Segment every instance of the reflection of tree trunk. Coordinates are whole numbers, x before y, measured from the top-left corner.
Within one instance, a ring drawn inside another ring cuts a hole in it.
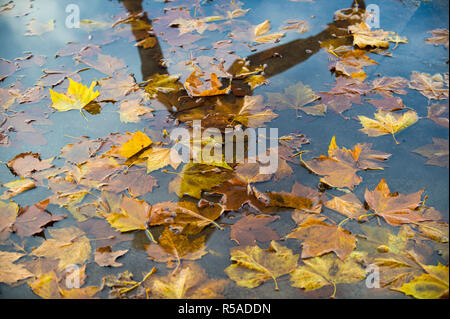
[[[281,73],[298,64],[303,62],[316,53],[320,51],[320,43],[333,38],[333,34],[335,34],[340,30],[346,30],[350,24],[348,21],[335,21],[329,25],[328,28],[316,35],[305,39],[300,39],[259,52],[251,55],[247,58],[250,62],[251,65],[260,65],[267,64],[265,71],[265,76],[268,77]],[[365,8],[365,4],[364,0],[358,0],[358,8],[364,10]],[[354,7],[356,1],[352,3]]]
[[[320,51],[320,43],[333,38],[333,34],[339,28],[347,28],[349,24],[345,21],[335,21],[329,25],[329,27],[316,35],[305,39],[300,39],[259,52],[248,57],[252,65],[257,65],[268,64],[265,73],[268,78],[269,77],[280,73],[306,60],[313,55]],[[161,66],[160,62],[163,56],[158,40],[154,47],[146,49],[138,47],[141,63],[141,68],[143,76],[144,81],[156,73],[163,74],[167,74],[167,69]],[[131,14],[136,14],[143,11],[142,4],[142,0],[120,0],[123,4],[126,10]],[[360,9],[365,10],[365,0],[353,0],[352,4],[353,8],[357,4]],[[134,36],[138,42],[142,34],[141,30],[132,30]],[[141,19],[151,26],[151,22],[148,18],[145,12]]]
[[[142,47],[138,47],[138,50],[141,62],[141,71],[143,76],[143,80],[146,80],[153,75],[158,73],[161,74],[167,74],[167,69],[161,66],[160,62],[163,58],[162,51],[157,37],[155,37],[156,43],[154,47],[145,49]],[[137,14],[143,11],[142,4],[142,0],[121,0],[126,10],[131,14]],[[132,27],[132,32],[137,41],[142,40],[142,30],[137,30]],[[148,17],[146,12],[143,12],[143,15],[138,19],[143,21],[151,27],[151,21]]]

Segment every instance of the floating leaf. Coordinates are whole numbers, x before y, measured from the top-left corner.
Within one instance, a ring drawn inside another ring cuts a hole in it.
[[[402,114],[398,114],[390,112],[384,111],[380,109],[377,113],[374,114],[375,118],[376,119],[372,119],[365,116],[358,116],[358,120],[359,119],[363,128],[359,130],[365,133],[369,136],[374,137],[388,134],[392,134],[393,137],[397,144],[399,143],[395,139],[395,133],[396,133],[410,126],[418,121],[418,117],[416,112],[412,111],[407,112]]]
[[[203,96],[213,96],[217,95],[228,94],[231,89],[231,83],[226,87],[222,89],[221,88],[223,85],[221,81],[220,81],[215,73],[211,73],[211,78],[208,80],[202,80],[201,78],[204,74],[195,70],[185,81],[185,86],[190,95],[194,97]]]
[[[323,222],[323,218],[309,217],[303,222],[296,229],[286,236],[286,238],[293,238],[303,240],[302,247],[302,258],[307,258],[320,256],[329,252],[335,252],[340,259],[344,260],[349,256],[356,246],[356,238],[348,231],[339,226],[331,225]]]
[[[344,261],[338,258],[332,252],[323,256],[303,260],[304,265],[300,266],[291,273],[292,286],[305,289],[305,291],[315,290],[326,286],[331,285],[335,288],[330,298],[334,298],[336,291],[336,285],[343,283],[347,284],[359,282],[365,278],[366,274],[365,269],[361,267],[360,261],[363,256],[362,252],[354,252]]]
[[[421,198],[423,190],[410,194],[405,194],[391,193],[385,179],[383,178],[375,189],[370,192],[367,188],[364,196],[366,201],[369,206],[376,214],[385,219],[387,223],[393,226],[398,226],[403,224],[420,222],[430,220],[430,218],[428,218],[422,214],[417,210],[421,204]]]
[[[149,285],[151,294],[154,298],[167,299],[212,299],[223,298],[222,293],[229,281],[222,279],[218,280],[214,279],[208,279],[206,272],[199,266],[193,263],[187,265],[182,269],[174,274],[163,277],[156,277],[152,279]]]
[[[271,279],[275,282],[275,290],[278,290],[277,278],[293,271],[297,265],[298,255],[294,255],[291,250],[278,244],[277,242],[272,241],[270,246],[266,251],[256,246],[235,247],[231,249],[231,260],[233,263],[225,269],[225,273],[239,286],[249,288],[254,288],[259,286],[264,282]]]
[[[178,267],[181,259],[188,260],[196,260],[207,254],[205,243],[205,237],[203,236],[193,239],[189,239],[188,236],[181,234],[176,234],[168,228],[166,227],[162,233],[158,240],[158,244],[152,244],[146,245],[146,251],[150,259],[160,262],[164,262],[171,263],[176,261]]]
[[[445,84],[444,79],[440,73],[436,74],[432,76],[427,73],[422,73],[414,71],[411,75],[409,86],[409,88],[414,89],[418,91],[423,95],[429,99],[443,100],[448,99],[449,89],[444,87]]]
[[[80,83],[78,83],[69,78],[70,84],[66,94],[57,93],[50,88],[51,98],[53,103],[52,107],[58,111],[81,110],[97,97],[101,94],[98,92],[93,90],[97,82],[92,82],[90,88]]]
[[[123,250],[119,250],[114,252],[112,251],[110,246],[105,246],[107,247],[101,247],[96,250],[94,255],[94,259],[96,263],[100,266],[109,267],[119,267],[124,265],[119,263],[115,260],[129,251],[127,250],[129,249]]]
[[[0,282],[5,283],[11,285],[19,281],[33,276],[33,274],[28,271],[23,265],[13,263],[24,255],[20,253],[12,252],[0,251]]]
[[[69,266],[75,264],[82,264],[90,258],[91,250],[90,240],[85,235],[85,233],[78,228],[74,227],[66,227],[68,228],[52,229],[48,230],[51,238],[48,239],[32,252],[33,255],[59,260],[58,266],[58,270],[63,270]]]
[[[248,245],[252,245],[256,244],[256,241],[263,242],[267,241],[278,240],[279,238],[277,234],[274,230],[266,225],[278,219],[280,217],[274,216],[256,215],[246,215],[238,221],[232,225],[230,234],[230,238],[242,246]]]

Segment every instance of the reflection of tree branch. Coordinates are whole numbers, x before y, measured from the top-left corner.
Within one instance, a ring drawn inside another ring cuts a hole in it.
[[[270,77],[280,73],[293,67],[298,64],[303,62],[316,53],[320,51],[322,42],[335,38],[335,34],[346,30],[351,23],[348,21],[340,20],[329,24],[326,29],[314,36],[309,37],[305,39],[299,39],[250,55],[247,59],[253,65],[262,65],[266,63],[265,76]],[[158,41],[154,47],[145,49],[142,47],[138,47],[141,63],[141,71],[142,71],[144,81],[156,74],[168,74],[167,69],[159,63],[163,58],[162,51]],[[181,111],[197,107],[199,103],[185,103],[186,98],[190,100],[196,100],[187,97],[184,91],[174,94],[168,93],[166,98],[157,97],[160,103],[166,106],[170,112],[174,111],[173,106],[177,107],[176,111]],[[136,15],[141,14],[140,19],[151,27],[151,22],[146,13],[143,13],[142,0],[120,0],[130,15]],[[364,0],[353,0],[352,5],[353,8],[365,9],[365,4]],[[142,30],[131,28],[137,42],[141,40],[143,35]],[[247,85],[243,85],[244,90],[246,95],[252,95],[252,92]],[[239,81],[233,81],[236,87],[239,87]]]

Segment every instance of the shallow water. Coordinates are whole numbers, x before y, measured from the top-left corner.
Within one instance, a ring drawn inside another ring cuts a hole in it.
[[[391,136],[369,137],[360,131],[361,124],[353,118],[360,114],[372,117],[377,110],[369,103],[355,105],[342,116],[329,110],[324,118],[304,115],[297,119],[294,110],[275,110],[279,116],[266,126],[279,129],[279,137],[297,131],[308,137],[312,143],[303,146],[301,150],[307,150],[305,158],[326,154],[331,138],[336,135],[337,145],[349,148],[358,143],[373,143],[373,149],[393,154],[384,170],[368,171],[361,174],[363,181],[353,192],[362,200],[366,189],[373,189],[384,176],[392,192],[411,193],[424,188],[428,206],[434,207],[448,219],[449,204],[448,195],[449,187],[448,168],[428,165],[425,158],[410,151],[432,142],[432,137],[448,139],[449,130],[426,118],[428,100],[415,90],[407,89],[408,94],[401,96],[405,105],[415,110],[421,118],[417,123],[395,135],[400,144],[396,145]],[[412,71],[434,74],[448,72],[448,51],[442,46],[424,45],[424,39],[428,36],[427,31],[439,28],[448,28],[448,1],[435,0],[428,2],[373,0],[380,8],[380,28],[392,31],[408,38],[409,44],[401,44],[391,52],[393,57],[370,54],[378,65],[363,67],[369,81],[378,76],[399,76],[409,79]],[[55,58],[55,53],[68,42],[96,43],[105,37],[99,32],[80,29],[69,29],[64,26],[66,5],[75,1],[34,1],[29,15],[19,17],[0,15],[0,57],[9,60],[22,56],[28,51],[48,57],[43,67],[32,67],[20,70],[0,83],[3,89],[18,80],[26,87],[30,87],[42,76],[41,68],[52,69],[64,65],[74,70],[85,66],[75,64],[71,56]],[[101,113],[96,115],[86,114],[87,121],[76,111],[53,113],[49,97],[38,103],[15,106],[14,111],[35,112],[40,117],[48,116],[52,124],[38,126],[44,131],[45,143],[32,144],[33,140],[16,141],[11,137],[11,147],[0,147],[0,161],[6,162],[21,152],[37,152],[44,159],[59,155],[60,148],[75,141],[73,137],[88,136],[92,139],[106,136],[113,132],[132,132],[155,127],[155,119],[143,120],[139,123],[121,123],[114,103],[103,104]],[[278,44],[267,44],[257,48],[256,52],[295,40],[313,37],[323,31],[333,20],[334,11],[351,6],[350,0],[302,2],[263,0],[244,0],[242,7],[251,9],[244,18],[253,26],[269,18],[274,31],[288,19],[308,20],[309,30],[301,35],[290,31]],[[269,77],[270,84],[254,88],[253,95],[263,95],[267,92],[281,92],[288,86],[301,81],[316,91],[329,91],[334,85],[335,77],[328,69],[329,55],[324,49],[284,71]],[[138,279],[153,266],[158,267],[158,274],[165,275],[168,271],[163,264],[150,261],[142,246],[150,242],[143,232],[134,232],[132,241],[119,243],[114,249],[130,249],[127,254],[118,260],[125,266],[113,268],[100,267],[92,261],[87,267],[87,285],[100,285],[103,276],[128,270]],[[197,261],[212,278],[228,278],[223,271],[230,264],[229,249],[237,244],[229,240],[230,227],[225,227],[223,231],[211,228],[205,229],[208,251],[214,251]],[[257,288],[249,289],[230,284],[223,295],[229,298],[299,298],[326,297],[331,294],[329,287],[308,293],[292,287],[286,276],[279,280],[280,291],[274,291],[272,282],[268,281]],[[102,53],[124,59],[128,72],[134,74],[137,82],[146,80],[142,70],[148,62],[142,61],[130,30],[126,29],[127,36],[102,46]],[[160,40],[162,55],[169,60],[168,74],[179,74],[177,63],[193,56],[211,55],[211,50],[201,51],[197,49],[225,38],[229,30],[205,32],[204,38],[177,51],[174,55],[169,44]],[[78,2],[82,19],[111,22],[111,17],[125,12],[121,1],[96,1]],[[290,191],[294,181],[313,188],[317,187],[320,178],[299,165],[291,165],[295,175],[277,182],[265,182],[257,185],[261,191]],[[378,291],[367,289],[363,283],[338,286],[338,298],[366,297],[371,298],[404,298],[402,294],[385,289]],[[149,204],[178,199],[177,195],[168,193],[167,188],[173,176],[159,172],[152,173],[158,180],[159,187],[143,197]],[[11,198],[21,206],[31,205],[52,195],[49,190],[39,187]],[[40,36],[25,37],[26,25],[33,18],[40,21],[55,20],[55,30]],[[5,284],[0,284],[0,298],[38,298],[26,285],[11,288]],[[280,219],[272,226],[281,237],[287,234],[296,226],[290,216],[291,210],[279,210]],[[165,3],[158,1],[143,1],[143,8],[151,20],[162,16]],[[227,5],[227,1],[200,1],[199,16],[215,15],[218,4]],[[52,204],[48,210],[55,214],[67,214],[69,218],[55,223],[54,227],[66,227],[78,223],[65,209]],[[84,85],[105,76],[92,68],[81,73]],[[3,163],[0,167],[0,184],[16,179]],[[239,216],[243,212],[230,212],[221,217],[219,223],[233,224],[232,216]],[[44,240],[36,236],[25,243],[28,251]],[[235,54],[244,57],[256,53],[239,46]],[[299,254],[298,243],[292,239],[282,242]],[[430,260],[432,264],[449,262],[435,253]],[[160,110],[153,113],[157,119],[169,116],[171,112]],[[340,215],[324,207],[324,212],[338,220]],[[358,232],[358,225],[348,225],[348,230]],[[175,1],[165,6],[173,7],[184,1]],[[338,190],[330,189],[327,194],[342,194]],[[65,163],[60,159],[55,159],[55,166]],[[0,243],[2,250],[11,248]],[[13,234],[10,238],[19,241],[18,237]],[[106,289],[100,296],[107,297]],[[267,248],[268,242],[259,245]]]

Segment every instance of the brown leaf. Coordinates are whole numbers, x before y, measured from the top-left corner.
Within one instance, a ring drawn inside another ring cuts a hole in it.
[[[262,242],[274,240],[278,240],[279,237],[275,231],[266,225],[280,218],[278,216],[252,215],[246,215],[239,220],[231,226],[230,238],[238,243],[238,244],[243,246],[248,245],[252,245],[256,244],[256,241]]]
[[[138,197],[146,194],[152,192],[153,188],[158,186],[157,179],[147,174],[142,170],[130,170],[117,175],[111,176],[106,183],[101,189],[111,192],[119,193],[125,190],[128,190],[128,193],[133,197]]]
[[[320,256],[329,252],[335,252],[338,257],[342,260],[346,259],[349,254],[353,251],[356,246],[357,239],[348,231],[338,226],[328,224],[322,221],[325,218],[309,217],[285,238],[293,238],[303,240],[302,247],[302,258],[307,258]]]
[[[31,236],[42,231],[44,227],[50,223],[58,221],[66,217],[62,215],[54,215],[46,211],[49,200],[47,199],[29,207],[25,207],[21,208],[15,221],[13,225],[14,232],[18,234],[20,238]]]
[[[37,153],[28,152],[30,153],[22,153],[14,157],[14,158],[7,162],[7,165],[13,174],[17,176],[25,177],[29,177],[33,172],[42,170],[53,167],[51,163],[53,159],[45,160],[44,161],[40,159],[40,155]]]
[[[371,210],[372,210],[378,215],[384,218],[389,225],[394,226],[410,223],[414,223],[431,220],[416,210],[421,206],[421,196],[423,192],[423,189],[418,192],[410,194],[405,194],[391,193],[384,177],[373,191],[365,190],[365,199]]]
[[[167,227],[166,227],[162,233],[158,240],[158,244],[152,244],[146,245],[146,251],[150,259],[160,262],[167,262],[170,267],[171,263],[176,261],[178,267],[181,259],[188,260],[196,260],[207,254],[205,242],[205,236],[203,236],[192,239],[185,235],[181,234],[176,234]]]
[[[313,189],[295,182],[290,193],[284,191],[280,192],[270,192],[266,193],[270,201],[270,206],[283,207],[293,208],[309,213],[320,213],[322,206],[322,194],[316,190]]]
[[[96,250],[94,255],[94,259],[96,263],[100,266],[105,267],[119,267],[124,265],[122,264],[117,262],[116,259],[128,252],[128,249],[124,250],[119,250],[114,252],[112,251],[110,246],[104,246],[106,247],[101,247]]]

